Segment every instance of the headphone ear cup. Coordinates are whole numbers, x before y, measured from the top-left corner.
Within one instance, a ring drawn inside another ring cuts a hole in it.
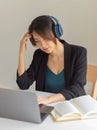
[[[60,24],[56,24],[55,27],[54,31],[55,29],[55,33],[58,38],[62,36],[63,35],[63,31],[62,28]]]
[[[54,21],[55,25],[54,28],[54,32],[57,38],[59,38],[63,35],[63,31],[61,26],[57,19],[55,17],[51,16],[49,17]]]

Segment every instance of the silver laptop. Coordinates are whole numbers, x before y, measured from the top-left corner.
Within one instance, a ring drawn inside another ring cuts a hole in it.
[[[37,96],[34,92],[30,92],[22,90],[18,90],[4,89],[0,88],[0,117],[8,118],[17,120],[29,122],[36,123],[41,123],[50,113],[53,109],[55,107],[50,106],[46,106],[41,104],[39,105],[37,101]]]

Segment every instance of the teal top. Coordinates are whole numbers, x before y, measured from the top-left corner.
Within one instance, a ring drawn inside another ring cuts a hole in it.
[[[57,93],[62,91],[65,87],[65,81],[64,74],[64,70],[63,70],[58,74],[56,74],[49,69],[49,67],[47,67],[45,77],[45,86],[44,91],[48,92]]]

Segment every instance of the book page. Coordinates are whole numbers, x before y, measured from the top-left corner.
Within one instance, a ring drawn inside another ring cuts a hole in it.
[[[62,116],[61,116],[57,113],[54,111],[52,111],[51,114],[54,120],[57,121],[64,121],[77,120],[81,119],[81,117],[79,115],[71,113],[73,114],[67,116],[66,115]]]
[[[55,121],[63,121],[74,120],[81,119],[81,116],[79,111],[68,101],[63,101],[61,102],[57,104],[56,104],[54,109],[51,113],[52,116]]]
[[[97,117],[97,101],[94,99],[89,95],[84,95],[86,96],[81,96],[73,99],[69,101],[82,113],[82,116],[86,116]]]
[[[67,116],[73,114],[80,114],[78,110],[68,101],[64,101],[59,103],[55,106],[54,111],[60,115],[61,116]]]

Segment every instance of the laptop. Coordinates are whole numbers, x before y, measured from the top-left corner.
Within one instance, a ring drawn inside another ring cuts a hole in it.
[[[0,88],[0,117],[9,118],[11,119],[23,121],[35,123],[41,123],[50,113],[54,108],[53,106],[48,106],[41,104],[39,106],[37,99],[37,95],[33,92],[26,91],[22,90],[16,90]]]

